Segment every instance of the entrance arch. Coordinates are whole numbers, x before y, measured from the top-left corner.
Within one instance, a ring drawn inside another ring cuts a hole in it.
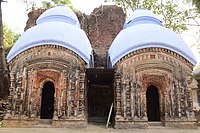
[[[146,95],[147,111],[148,122],[149,121],[160,121],[160,106],[159,99],[158,88],[152,85],[153,86],[150,86],[147,88]]]
[[[42,89],[41,105],[41,109],[40,118],[43,119],[51,119],[53,118],[54,108],[54,96],[55,90],[53,82],[49,81],[45,83]]]

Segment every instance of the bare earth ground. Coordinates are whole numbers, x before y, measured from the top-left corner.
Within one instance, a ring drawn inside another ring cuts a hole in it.
[[[200,129],[173,129],[162,127],[151,127],[148,129],[117,129],[109,128],[107,129],[103,126],[91,125],[91,124],[86,128],[80,129],[76,129],[58,128],[0,128],[0,133],[200,133]]]

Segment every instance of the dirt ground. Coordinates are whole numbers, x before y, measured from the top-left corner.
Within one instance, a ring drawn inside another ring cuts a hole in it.
[[[39,127],[35,128],[0,128],[0,133],[200,133],[200,129],[173,129],[162,127],[151,127],[147,129],[117,129],[109,128],[107,129],[103,126],[92,125],[88,125],[88,127],[84,129],[76,129],[58,128],[37,128]]]

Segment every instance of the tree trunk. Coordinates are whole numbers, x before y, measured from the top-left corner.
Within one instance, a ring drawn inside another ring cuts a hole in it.
[[[7,98],[8,94],[8,84],[9,82],[8,71],[6,63],[5,54],[3,44],[3,31],[2,16],[1,4],[3,1],[4,0],[0,0],[0,99],[3,98],[3,99]]]

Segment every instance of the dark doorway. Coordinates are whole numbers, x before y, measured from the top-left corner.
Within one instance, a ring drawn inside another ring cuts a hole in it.
[[[41,108],[41,112],[40,117],[42,119],[51,119],[53,118],[54,108],[54,96],[55,90],[54,85],[53,83],[49,81],[50,82],[46,82],[43,87],[42,92]]]
[[[146,95],[147,109],[147,113],[148,121],[160,121],[160,111],[159,98],[158,89],[154,86],[150,86],[147,88]]]
[[[106,123],[106,121],[108,117],[111,105],[113,103],[114,99],[113,82],[113,77],[114,73],[112,69],[98,69],[94,68],[96,69],[88,69],[87,73],[88,77],[88,86],[87,93],[88,101],[87,99],[88,105],[88,122],[97,123]],[[110,121],[111,123],[112,119],[112,117]]]

